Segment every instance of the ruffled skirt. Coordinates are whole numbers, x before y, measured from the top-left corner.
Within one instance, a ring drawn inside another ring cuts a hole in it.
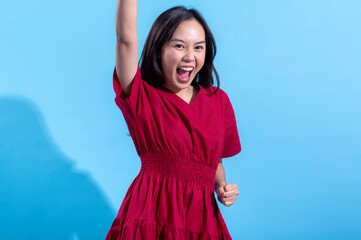
[[[142,240],[146,239],[153,240],[159,239],[170,240],[231,240],[230,236],[217,204],[214,193],[214,182],[216,169],[203,163],[197,162],[191,159],[178,156],[171,156],[164,154],[148,153],[141,156],[142,166],[140,172],[132,183],[127,192],[117,215],[107,235],[106,240]]]
[[[187,181],[174,177],[140,172],[134,180],[128,190],[117,215],[106,237],[106,240],[142,240],[146,239],[153,240],[157,239],[176,240],[221,240],[219,239],[232,240],[220,212],[213,192],[213,188],[193,182]]]

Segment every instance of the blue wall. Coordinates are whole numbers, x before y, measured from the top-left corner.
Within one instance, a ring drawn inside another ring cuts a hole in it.
[[[361,28],[360,1],[340,1],[259,1],[146,1],[140,0],[138,29],[141,46],[155,17],[169,7],[181,4],[199,9],[207,20],[216,38],[218,49],[216,65],[221,77],[221,86],[229,95],[234,107],[243,149],[242,153],[224,161],[228,181],[237,183],[240,190],[239,198],[233,207],[220,207],[233,239],[361,239],[361,233],[361,110],[360,106],[361,96]],[[0,239],[103,239],[122,201],[128,187],[140,169],[140,164],[120,110],[115,106],[112,86],[112,75],[115,62],[115,33],[114,26],[116,1],[20,1],[0,2],[0,226]]]

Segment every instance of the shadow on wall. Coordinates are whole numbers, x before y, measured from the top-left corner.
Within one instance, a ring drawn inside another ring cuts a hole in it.
[[[75,170],[70,160],[62,154],[60,150],[56,147],[47,130],[43,119],[37,108],[27,100],[19,98],[0,98],[0,224],[1,228],[0,239],[10,239],[63,240],[76,239],[81,240],[104,239],[109,228],[115,216],[105,198],[90,177],[86,174]]]

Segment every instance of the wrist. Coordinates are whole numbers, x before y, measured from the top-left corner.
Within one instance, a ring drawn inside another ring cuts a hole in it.
[[[219,189],[217,188],[222,188],[228,183],[221,181],[223,182],[215,182],[214,187],[215,190]]]

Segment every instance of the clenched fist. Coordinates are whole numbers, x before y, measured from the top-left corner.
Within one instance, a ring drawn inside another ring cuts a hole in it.
[[[215,190],[218,197],[219,202],[228,207],[232,205],[233,205],[236,200],[239,193],[238,187],[237,184],[231,183],[223,186],[217,187]]]

